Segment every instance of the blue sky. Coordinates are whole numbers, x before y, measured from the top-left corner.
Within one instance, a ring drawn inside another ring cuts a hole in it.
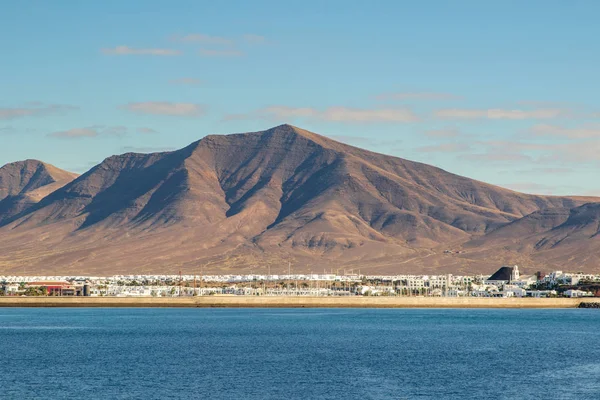
[[[146,152],[180,148],[208,134],[257,131],[287,122],[359,147],[435,165],[459,174],[522,191],[538,193],[600,195],[600,183],[597,178],[600,167],[600,53],[598,49],[600,2],[594,1],[311,1],[104,1],[3,1],[0,16],[0,165],[30,157],[81,173],[110,155],[133,151]]]

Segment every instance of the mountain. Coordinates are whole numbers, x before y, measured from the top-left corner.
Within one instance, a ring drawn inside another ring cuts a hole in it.
[[[108,158],[78,178],[49,194],[37,203],[0,222],[0,270],[55,271],[85,273],[138,272],[211,271],[267,270],[269,264],[275,274],[292,262],[297,270],[316,270],[336,268],[387,271],[473,271],[495,269],[505,250],[499,249],[488,259],[443,250],[469,248],[478,239],[491,235],[537,212],[550,209],[572,210],[593,199],[522,194],[456,175],[428,165],[359,149],[290,125],[283,125],[265,131],[230,135],[210,135],[178,151],[149,154],[129,153]]]
[[[26,160],[5,165],[0,168],[0,223],[22,212],[49,194],[75,179],[78,175],[57,168],[51,165],[35,160]]]
[[[500,228],[489,234],[466,243],[465,247],[478,254],[489,253],[494,254],[502,251],[510,257],[528,260],[529,264],[552,265],[559,269],[582,270],[592,270],[597,271],[600,264],[600,203],[589,203],[578,207],[570,208],[558,208],[542,210],[533,213]]]

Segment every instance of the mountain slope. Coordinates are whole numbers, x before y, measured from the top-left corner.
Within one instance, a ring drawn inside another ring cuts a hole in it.
[[[216,270],[271,264],[278,265],[287,260],[304,269],[346,266],[392,270],[483,269],[471,260],[449,259],[439,250],[467,242],[540,210],[551,208],[569,209],[583,204],[583,199],[522,194],[452,174],[434,167],[349,146],[288,124],[260,132],[229,135],[210,135],[179,151],[150,154],[127,154],[111,157],[33,206],[0,223],[0,269],[24,264],[62,270],[155,271],[177,268],[193,270],[205,263]],[[33,241],[31,237],[43,237],[42,241]]]
[[[36,203],[49,194],[75,179],[78,175],[57,168],[51,165],[35,160],[27,160],[8,164],[0,168],[0,222],[8,219],[24,211]]]
[[[511,257],[528,257],[531,262],[550,264],[560,269],[566,266],[579,270],[593,267],[597,268],[600,263],[600,203],[589,203],[569,209],[565,208],[548,209],[530,214],[487,235],[467,243],[465,247],[479,252],[496,253],[502,251],[515,254]]]

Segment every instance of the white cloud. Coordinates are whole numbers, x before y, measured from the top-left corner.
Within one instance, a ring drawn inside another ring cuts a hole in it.
[[[330,107],[323,110],[308,107],[300,108],[281,106],[272,106],[257,111],[247,117],[252,118],[286,119],[305,118],[326,121],[357,123],[380,122],[414,122],[418,120],[417,116],[408,108],[359,109],[361,108],[335,107]],[[238,114],[237,119],[240,119]]]
[[[526,110],[494,109],[443,109],[435,112],[434,114],[437,118],[446,119],[501,119],[514,120],[537,119],[547,119],[556,118],[568,115],[568,111],[563,109],[544,109]]]
[[[25,117],[61,114],[70,111],[78,109],[78,107],[73,106],[56,104],[44,105],[38,102],[30,102],[26,107],[14,108],[0,108],[0,120],[7,120]]]
[[[242,51],[234,49],[209,49],[203,48],[199,50],[199,54],[204,57],[239,57],[245,55]]]
[[[463,97],[447,93],[423,92],[393,92],[391,93],[383,93],[376,96],[376,99],[381,100],[423,100],[427,101],[452,100],[458,100]]]
[[[131,103],[121,106],[120,108],[133,112],[143,114],[159,115],[182,116],[200,116],[205,114],[205,110],[204,107],[198,104],[190,103],[157,102],[138,102],[136,103]]]
[[[134,48],[127,46],[122,45],[112,48],[104,48],[101,50],[103,54],[108,55],[139,55],[162,56],[177,56],[183,53],[179,50],[174,49],[158,48]]]

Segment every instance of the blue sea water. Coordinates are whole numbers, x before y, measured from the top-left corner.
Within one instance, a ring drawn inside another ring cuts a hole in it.
[[[0,309],[0,399],[68,398],[109,399],[451,399],[479,398],[500,399],[600,399],[600,310],[501,310],[280,309],[18,309]]]

